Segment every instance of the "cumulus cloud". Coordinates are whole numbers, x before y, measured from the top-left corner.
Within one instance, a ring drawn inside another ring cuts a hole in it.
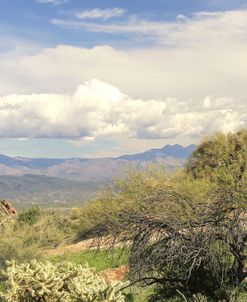
[[[107,46],[98,46],[90,49],[63,45],[53,48],[47,48],[32,54],[12,53],[0,54],[0,95],[15,93],[36,93],[45,92],[70,93],[83,82],[96,78],[120,88],[124,92],[136,98],[157,98],[172,97],[188,99],[201,99],[210,93],[216,96],[228,96],[236,98],[246,97],[246,89],[247,67],[244,67],[247,61],[247,42],[235,40],[233,43],[223,44],[219,47],[212,47],[208,48],[203,44],[195,48],[155,49],[120,50]]]
[[[152,100],[133,99],[115,87],[95,79],[82,85],[71,95],[61,94],[6,95],[0,98],[0,137],[5,138],[55,138],[92,140],[99,137],[108,137],[112,135],[123,135],[127,137],[146,139],[157,139],[181,136],[197,138],[210,132],[221,130],[230,131],[246,126],[247,122],[247,116],[246,99],[240,100],[234,100],[230,98],[221,98],[207,97],[198,102],[189,101],[185,102],[176,99]]]
[[[101,19],[105,20],[116,17],[120,17],[124,15],[125,11],[125,10],[121,8],[115,7],[116,8],[111,8],[103,9],[95,8],[91,10],[86,10],[80,11],[75,14],[77,18],[82,19]]]

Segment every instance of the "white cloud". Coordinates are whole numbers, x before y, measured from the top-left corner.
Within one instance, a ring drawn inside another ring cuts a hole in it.
[[[50,4],[59,5],[64,3],[68,3],[70,1],[68,0],[36,0],[37,3],[46,4]]]
[[[86,30],[92,32],[97,32],[122,35],[120,34],[126,34],[139,36],[156,44],[174,46],[196,46],[200,43],[211,45],[215,44],[219,45],[223,42],[230,42],[237,39],[242,39],[246,37],[247,23],[247,10],[234,10],[236,11],[214,12],[201,12],[195,13],[191,18],[179,15],[175,21],[153,21],[143,20],[133,16],[124,22],[114,22],[106,24],[102,24],[75,20],[53,19],[51,23],[58,26],[77,29]]]
[[[136,98],[154,98],[175,97],[181,99],[201,99],[210,93],[216,96],[228,96],[236,98],[241,98],[247,96],[246,89],[247,65],[245,69],[247,58],[247,42],[237,40],[232,43],[225,43],[220,47],[211,47],[207,48],[205,43],[194,48],[157,49],[119,50],[106,46],[100,46],[90,49],[61,45],[55,48],[44,49],[31,55],[11,53],[0,55],[0,95],[15,93],[33,93],[48,92],[69,93],[80,84],[93,78],[97,78],[117,87]]]
[[[125,10],[121,8],[115,7],[116,8],[111,8],[103,9],[95,8],[91,10],[86,10],[80,11],[76,13],[76,17],[80,19],[101,19],[105,20],[116,17],[120,17],[124,15],[125,11]]]
[[[246,99],[234,100],[230,98],[220,98],[208,97],[197,102],[191,101],[184,102],[176,99],[150,100],[134,99],[124,94],[117,88],[97,80],[93,80],[78,87],[75,93],[70,95],[60,94],[7,95],[0,98],[0,133],[2,138],[53,138],[93,140],[95,138],[113,136],[117,135],[142,139],[154,139],[184,137],[197,138],[214,131],[230,131],[247,126],[247,114]]]

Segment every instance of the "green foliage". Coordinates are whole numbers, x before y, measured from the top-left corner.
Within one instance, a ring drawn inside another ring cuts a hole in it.
[[[25,228],[16,230],[14,221],[13,222],[5,223],[0,233],[0,268],[4,267],[7,260],[15,259],[17,262],[28,261],[34,258],[40,258],[41,254],[37,244],[29,244],[26,240],[28,235]]]
[[[8,264],[6,271],[2,272],[2,275],[5,280],[7,288],[5,292],[0,293],[1,301],[8,302],[21,302],[40,301],[53,302],[57,301],[76,302],[122,302],[125,300],[123,295],[120,290],[123,285],[121,282],[115,283],[108,283],[93,270],[88,267],[79,266],[69,263],[52,264],[48,262],[46,263],[36,262],[35,260],[30,263],[18,265],[13,261]]]
[[[78,237],[82,239],[99,235],[103,236],[111,234],[112,230],[112,225],[119,224],[119,213],[123,211],[143,212],[141,211],[159,212],[160,210],[156,204],[150,204],[148,209],[143,209],[143,200],[151,196],[157,195],[164,186],[168,186],[171,175],[167,174],[166,169],[156,169],[151,166],[149,168],[139,171],[133,170],[129,170],[126,177],[116,180],[111,187],[107,188],[100,193],[97,198],[91,201],[79,210],[77,210],[77,217],[80,217],[80,223],[78,229]],[[94,234],[94,230],[98,231]]]
[[[22,225],[25,224],[33,225],[33,224],[37,223],[37,221],[41,218],[42,212],[41,208],[40,208],[37,206],[35,206],[23,211],[23,212],[18,215],[18,223]]]
[[[53,248],[64,243],[72,239],[74,230],[73,229],[73,224],[69,216],[66,212],[62,212],[58,210],[47,210],[36,207],[33,207],[19,214],[16,222],[14,225],[14,229],[15,233],[26,231],[24,236],[25,244],[28,245],[36,244],[39,248]]]
[[[144,170],[130,170],[124,178],[116,180],[111,187],[107,188],[98,195],[98,198],[91,201],[86,205],[80,209],[73,210],[72,215],[80,221],[78,225],[78,235],[79,239],[97,236],[113,235],[113,226],[120,223],[119,213],[125,212],[157,214],[166,212],[181,218],[191,217],[195,212],[192,206],[201,204],[207,202],[208,196],[208,192],[212,190],[212,185],[207,179],[195,179],[190,175],[182,171],[177,171],[168,174],[166,169],[163,167],[158,168],[151,166]],[[174,203],[174,200],[166,198],[166,200],[160,198],[165,190],[180,192],[179,193],[182,199],[190,202],[190,204],[186,203]],[[146,200],[150,201],[148,204]]]
[[[242,130],[236,133],[227,133],[229,134],[218,133],[205,139],[197,148],[193,153],[191,159],[187,162],[186,172],[191,175],[196,179],[206,179],[214,183],[217,188],[217,194],[222,196],[229,202],[237,202],[239,206],[247,208],[246,198],[247,194],[247,130]]]
[[[228,172],[239,174],[245,171],[247,157],[246,153],[247,143],[247,130],[242,130],[236,133],[227,133],[229,134],[218,133],[212,136],[205,138],[202,142],[193,153],[190,160],[189,160],[186,168],[188,172],[192,174],[196,178],[209,178],[213,181],[217,176],[218,169],[230,167],[236,168]]]

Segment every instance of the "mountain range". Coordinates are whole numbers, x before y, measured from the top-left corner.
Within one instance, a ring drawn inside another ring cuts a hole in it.
[[[99,187],[108,183],[114,178],[123,175],[123,171],[130,167],[134,167],[139,168],[147,166],[150,162],[161,165],[165,165],[170,169],[183,166],[186,160],[191,154],[195,148],[195,145],[190,145],[186,147],[179,145],[167,145],[159,149],[151,149],[141,153],[108,158],[71,158],[63,159],[41,158],[12,157],[4,155],[0,155],[0,199],[6,198],[11,200],[19,206],[36,203],[52,206],[69,206],[77,204],[84,201],[90,197],[96,192]]]

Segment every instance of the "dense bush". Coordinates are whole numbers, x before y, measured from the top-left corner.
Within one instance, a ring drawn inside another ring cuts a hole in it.
[[[221,180],[222,176],[227,172],[233,181],[236,180],[240,180],[242,176],[246,177],[247,163],[247,130],[242,130],[238,132],[225,134],[223,133],[216,133],[215,135],[205,138],[197,147],[193,153],[185,168],[186,168],[187,173],[191,174],[195,178],[200,178],[209,179],[213,182],[217,182]]]
[[[8,263],[7,269],[1,273],[2,277],[6,284],[5,287],[6,287],[5,291],[0,293],[0,297],[3,302],[23,302],[38,301],[53,302],[58,301],[63,302],[123,302],[124,298],[120,290],[122,283],[108,283],[93,270],[87,267],[77,266],[70,263],[62,263],[54,265],[48,262],[44,263],[33,261],[28,264],[24,264],[18,265],[13,261]]]

